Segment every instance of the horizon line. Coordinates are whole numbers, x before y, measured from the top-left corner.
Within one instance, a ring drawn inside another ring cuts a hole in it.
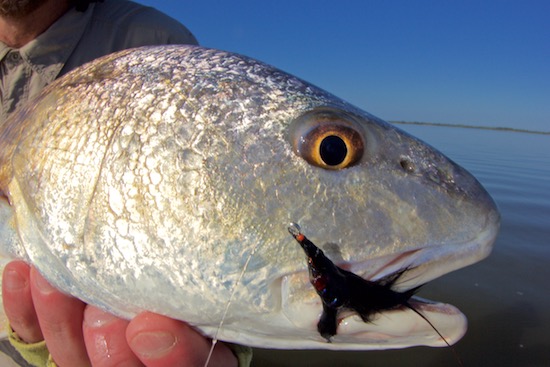
[[[480,126],[465,124],[461,124],[439,123],[427,122],[405,121],[388,121],[393,124],[417,125],[430,126],[445,127],[466,128],[486,130],[505,131],[521,133],[537,134],[544,135],[550,135],[550,131],[542,131],[523,129],[503,127]]]

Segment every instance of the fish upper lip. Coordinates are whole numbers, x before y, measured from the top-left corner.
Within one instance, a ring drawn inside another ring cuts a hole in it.
[[[398,253],[365,260],[364,261],[348,262],[337,264],[340,267],[356,274],[369,281],[375,281],[382,278],[387,275],[401,271],[404,269],[412,269],[414,266],[414,262],[423,250],[423,248],[419,248]],[[404,277],[406,274],[405,270]]]
[[[421,246],[405,251],[363,260],[336,263],[338,266],[355,273],[367,280],[374,281],[395,272],[406,270],[396,283],[396,290],[405,291],[424,284],[452,271],[462,268],[477,262],[488,256],[491,251],[500,227],[500,217],[497,211],[495,215],[491,214],[487,216],[487,222],[484,228],[471,238],[460,243],[451,243],[444,245]]]

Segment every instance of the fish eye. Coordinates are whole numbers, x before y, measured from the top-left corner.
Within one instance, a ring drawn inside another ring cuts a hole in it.
[[[364,151],[364,141],[354,121],[350,121],[340,114],[331,110],[329,111],[318,111],[312,112],[303,116],[297,121],[299,126],[295,127],[294,147],[295,151],[309,163],[322,168],[333,170],[343,169],[357,164],[363,155]]]

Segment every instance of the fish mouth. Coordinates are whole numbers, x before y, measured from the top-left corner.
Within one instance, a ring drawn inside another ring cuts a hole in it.
[[[421,345],[436,347],[440,347],[455,343],[463,337],[467,329],[467,318],[455,305],[427,300],[413,295],[405,305],[378,312],[367,323],[353,310],[343,310],[338,314],[336,335],[331,338],[330,343],[317,332],[317,324],[323,312],[322,301],[310,285],[307,269],[282,276],[281,280],[282,314],[296,327],[311,331],[301,342],[301,348],[318,348],[340,350],[364,350],[401,348]],[[488,256],[498,231],[498,220],[488,226],[473,239],[465,243],[422,247],[384,256],[353,262],[337,262],[336,265],[371,282],[376,282],[399,272],[402,273],[391,289],[401,293],[416,288],[442,275],[476,262]]]

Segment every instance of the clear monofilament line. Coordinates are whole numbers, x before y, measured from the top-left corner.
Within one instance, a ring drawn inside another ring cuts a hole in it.
[[[220,322],[213,338],[212,339],[212,344],[209,353],[205,362],[204,367],[208,367],[211,358],[215,347],[218,341],[218,335],[223,326],[226,317],[230,306],[237,288],[240,284],[243,277],[246,271],[250,261],[255,252],[258,247],[258,244],[256,244],[248,256],[243,267],[242,271],[239,276],[232,288],[230,296],[223,313],[222,318]]]
[[[413,311],[428,323],[429,325],[438,335],[451,350],[457,360],[459,366],[463,367],[463,363],[461,358],[460,357],[460,356],[456,350],[439,331],[427,317],[423,315],[420,311],[415,308],[409,303],[408,302],[404,305]]]

